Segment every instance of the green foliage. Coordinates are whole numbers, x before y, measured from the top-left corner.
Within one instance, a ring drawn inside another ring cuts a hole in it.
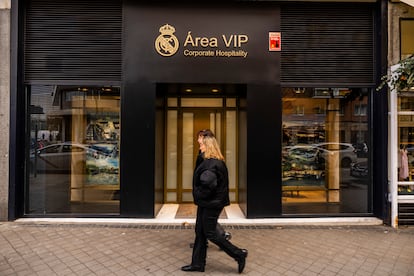
[[[379,91],[386,85],[393,91],[401,92],[403,91],[407,91],[414,88],[414,55],[406,59],[402,60],[398,63],[400,65],[395,71],[391,72],[391,75],[386,75],[381,78],[381,82],[379,86],[378,86],[376,90]]]

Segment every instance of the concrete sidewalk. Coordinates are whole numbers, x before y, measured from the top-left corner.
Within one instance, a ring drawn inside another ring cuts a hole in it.
[[[162,275],[237,275],[237,263],[214,245],[209,245],[206,269],[205,273],[192,272],[181,272],[180,267],[191,262],[191,250],[188,244],[194,240],[193,224],[136,224],[114,223],[69,223],[31,222],[0,222],[0,275]],[[233,225],[225,226],[233,234],[232,242],[241,247],[250,250],[244,275],[414,275],[414,227],[407,227],[396,230],[389,227],[372,225],[358,226],[289,226],[255,224]]]

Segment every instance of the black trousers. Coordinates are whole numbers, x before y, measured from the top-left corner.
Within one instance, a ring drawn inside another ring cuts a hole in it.
[[[207,240],[208,240],[215,244],[231,257],[238,261],[242,253],[241,249],[237,247],[227,240],[225,239],[224,235],[219,234],[217,230],[216,230],[218,218],[222,211],[222,209],[214,209],[210,208],[198,207],[197,210],[197,214],[195,230],[195,239],[192,256],[192,265],[197,266],[204,267],[206,262],[207,244]]]

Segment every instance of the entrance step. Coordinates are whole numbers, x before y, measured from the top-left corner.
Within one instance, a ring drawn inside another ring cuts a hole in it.
[[[197,213],[197,206],[193,204],[187,204],[179,204],[179,206],[175,216],[176,219],[189,218],[194,218],[195,220]],[[224,209],[219,218],[222,219],[226,219],[227,217],[226,212]]]

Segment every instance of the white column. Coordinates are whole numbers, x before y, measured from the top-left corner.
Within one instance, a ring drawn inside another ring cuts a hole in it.
[[[391,201],[391,224],[394,228],[398,227],[398,122],[397,91],[391,90],[389,94],[389,127],[388,150],[389,162],[388,166],[389,176],[389,201]],[[394,66],[390,68],[392,73],[399,67]]]

